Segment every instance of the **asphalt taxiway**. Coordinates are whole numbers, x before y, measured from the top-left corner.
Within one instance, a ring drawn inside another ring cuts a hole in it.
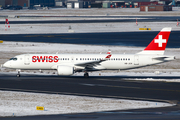
[[[59,43],[78,44],[86,44],[99,45],[103,45],[130,46],[146,47],[159,32],[160,31],[150,31],[146,32],[144,31],[142,32],[119,32],[99,33],[71,33],[51,34],[18,34],[12,35],[14,34],[2,35],[0,33],[0,40],[9,41],[37,42],[55,43]],[[168,42],[167,47],[172,48],[179,48],[180,44],[180,36],[179,31],[172,31]]]
[[[39,119],[43,119],[47,120],[52,119],[83,119],[92,119],[105,120],[120,119],[125,120],[123,119],[129,120],[133,119],[134,120],[151,120],[149,119],[158,120],[165,120],[169,119],[174,120],[180,119],[180,105],[179,107],[180,99],[180,83],[166,82],[160,82],[138,81],[132,80],[140,77],[127,77],[119,76],[113,77],[109,76],[105,77],[96,76],[88,78],[86,78],[79,76],[66,77],[56,76],[32,75],[23,75],[19,78],[17,78],[13,75],[4,74],[0,74],[0,90],[15,91],[20,91],[40,93],[57,94],[73,95],[82,96],[88,96],[108,98],[123,99],[145,100],[152,101],[157,101],[168,102],[177,104],[176,106],[161,108],[142,109],[136,110],[128,110],[99,112],[84,114],[70,114],[56,115],[34,116],[18,117],[12,118],[10,117],[2,119],[9,119],[7,120],[16,119]],[[180,77],[170,77],[166,79],[180,79]],[[156,77],[155,79],[161,79]],[[146,78],[146,76],[143,77]]]
[[[135,22],[137,18],[138,20],[138,22],[170,22],[176,22],[178,18],[179,20],[180,18],[179,16],[110,16],[106,15],[108,16],[16,16],[14,17],[18,17],[17,20],[13,21],[12,19],[10,22],[12,24],[35,24],[39,23],[43,24],[60,23],[58,24],[75,23],[104,23],[115,22],[113,23],[120,22]],[[20,20],[18,21],[19,18],[29,18],[34,19],[40,18],[44,19],[45,17],[45,20]],[[68,19],[66,20],[47,20],[50,18],[59,18]],[[0,21],[0,24],[4,24],[4,21]],[[1,17],[9,17],[7,16],[0,16]],[[70,18],[71,18],[71,20],[67,20]],[[75,20],[72,19],[74,18]]]

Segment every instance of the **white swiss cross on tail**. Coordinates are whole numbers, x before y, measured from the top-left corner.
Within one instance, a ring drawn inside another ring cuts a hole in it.
[[[155,39],[155,43],[158,43],[158,46],[161,47],[162,47],[162,43],[166,43],[166,39],[162,39],[162,35],[159,35],[159,39]]]
[[[145,49],[141,52],[140,52],[136,54],[152,54],[159,55],[163,55],[168,41],[171,30],[171,28],[167,27],[165,28],[163,28],[158,34]]]

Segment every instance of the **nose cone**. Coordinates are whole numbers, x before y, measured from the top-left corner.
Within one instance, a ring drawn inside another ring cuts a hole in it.
[[[7,62],[3,64],[2,67],[5,68],[10,68],[11,67],[10,62]]]

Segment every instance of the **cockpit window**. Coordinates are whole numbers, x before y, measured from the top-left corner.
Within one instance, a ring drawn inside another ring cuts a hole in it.
[[[16,61],[18,59],[16,58],[12,58],[8,60],[12,60]]]

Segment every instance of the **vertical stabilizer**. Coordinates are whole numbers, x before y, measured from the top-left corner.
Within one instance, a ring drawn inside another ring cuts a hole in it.
[[[151,42],[144,50],[136,54],[152,54],[163,55],[168,41],[171,30],[171,28],[169,27],[165,27],[167,28],[163,28],[158,34]]]

